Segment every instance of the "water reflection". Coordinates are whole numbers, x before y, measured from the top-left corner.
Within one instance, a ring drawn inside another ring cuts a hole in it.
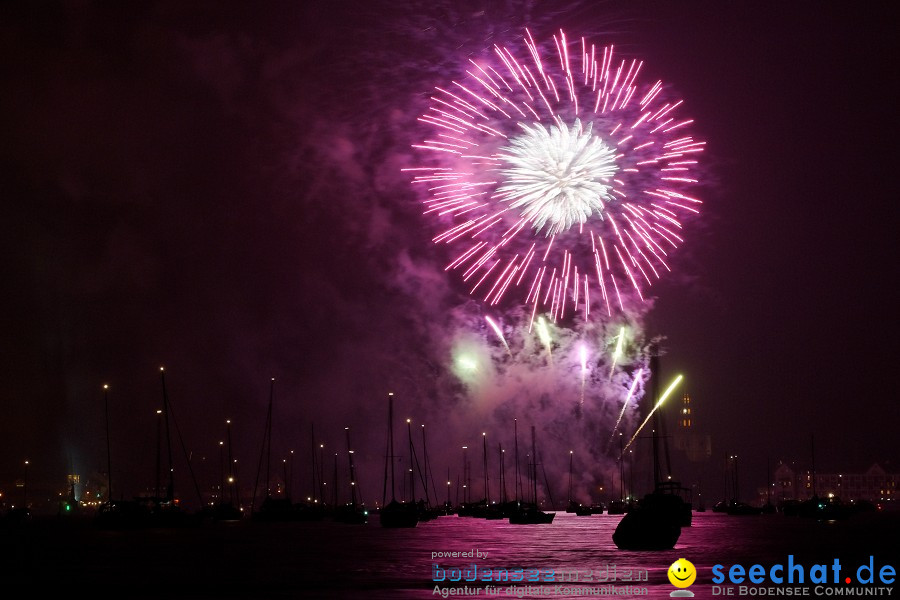
[[[651,596],[666,598],[673,589],[665,575],[670,564],[680,557],[686,557],[698,568],[697,582],[691,587],[698,597],[711,597],[711,569],[714,564],[772,564],[784,561],[789,553],[797,560],[830,562],[838,556],[845,565],[875,553],[883,563],[897,565],[897,548],[898,519],[888,515],[863,516],[847,522],[825,523],[776,515],[736,517],[712,513],[695,513],[693,527],[685,528],[674,550],[655,552],[620,552],[610,538],[621,516],[580,517],[560,512],[552,525],[512,526],[505,522],[453,517],[444,517],[411,530],[386,530],[370,525],[362,530],[320,525],[318,535],[329,535],[328,547],[346,550],[325,560],[329,563],[318,574],[317,586],[323,594],[341,597],[339,588],[367,590],[366,598],[433,598],[432,564],[445,568],[477,564],[480,568],[531,569],[563,571],[595,571],[613,565],[622,570],[647,569],[648,581],[634,584],[648,588]],[[431,558],[431,552],[466,551],[474,549],[488,553],[487,559],[455,558]],[[328,572],[344,574],[345,580],[329,579]],[[562,598],[571,596],[527,596]],[[630,584],[619,580],[616,585]]]

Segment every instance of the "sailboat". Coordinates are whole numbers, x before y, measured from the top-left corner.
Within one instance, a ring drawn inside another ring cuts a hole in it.
[[[685,522],[685,512],[687,512],[687,524],[690,523],[690,504],[685,502],[678,493],[681,489],[679,483],[671,481],[661,482],[658,452],[659,412],[655,412],[656,422],[653,433],[654,491],[643,498],[631,511],[627,512],[618,525],[613,535],[613,540],[617,547],[624,550],[663,550],[672,549],[679,539],[682,526]],[[654,382],[654,401],[658,400],[658,355],[651,356],[651,372]]]
[[[419,518],[420,522],[424,522],[433,520],[443,515],[443,510],[437,507],[437,491],[434,486],[433,472],[430,479],[429,462],[425,430],[425,425],[421,424],[424,472],[420,471],[420,475],[422,480],[426,504],[419,506]],[[428,489],[428,482],[432,481],[432,491],[435,496],[433,505]],[[419,465],[417,456],[415,462],[418,471]]]
[[[505,518],[501,507],[491,502],[489,481],[486,437],[486,433],[483,433],[483,482],[484,498],[475,508],[472,516],[489,520],[497,520]]]
[[[345,427],[349,467],[350,486],[351,500],[349,504],[345,504],[335,507],[334,521],[351,524],[366,524],[368,521],[368,511],[362,503],[358,502],[357,487],[353,457],[354,452],[351,448],[349,427]]]
[[[500,500],[498,506],[499,518],[506,519],[515,511],[518,505],[516,501],[510,499],[507,490],[507,477],[505,471],[505,451],[502,447],[502,444],[498,444],[498,451],[500,467],[499,476]]]
[[[565,512],[570,513],[576,513],[581,506],[579,502],[578,504],[573,498],[573,463],[574,453],[570,449],[570,454],[568,478],[568,496],[567,507]]]
[[[165,423],[165,432],[167,452],[169,477],[165,497],[159,497],[159,486],[157,486],[157,496],[152,500],[150,522],[152,526],[165,527],[176,527],[199,524],[199,520],[191,517],[183,510],[178,499],[174,496],[174,470],[170,426],[170,418],[178,439],[187,467],[201,506],[204,504],[184,441],[176,417],[173,404],[169,398],[166,385],[165,371],[164,367],[160,367],[160,372],[163,400],[163,409],[160,414]]]
[[[319,521],[323,519],[325,515],[324,496],[322,488],[320,484],[320,478],[324,480],[324,462],[320,470],[316,457],[316,439],[314,423],[310,423],[310,457],[312,472],[312,490],[310,495],[306,499],[294,504],[293,509],[295,518],[300,521]]]
[[[236,504],[231,436],[231,422],[229,418],[226,422],[227,452],[228,456],[228,468],[226,472],[223,454],[226,445],[224,441],[220,442],[220,461],[221,473],[219,489],[219,500],[212,509],[211,514],[212,519],[216,521],[238,521],[243,517],[243,513]],[[226,501],[225,492],[227,488],[229,497]]]
[[[263,458],[265,457],[265,480],[264,484],[266,495],[258,511],[252,513],[253,518],[260,521],[289,521],[295,519],[295,513],[290,499],[286,494],[281,498],[272,497],[270,482],[273,412],[273,408],[275,392],[275,378],[271,378],[270,392],[265,430],[258,466],[256,482],[254,486],[254,495],[251,504],[251,512],[255,504],[255,497],[262,469]]]
[[[538,507],[537,484],[537,461],[535,431],[535,427],[531,426],[532,448],[532,496],[533,504],[530,505],[520,504],[517,509],[509,516],[509,523],[518,525],[525,524],[551,524],[555,516],[555,513],[541,511]]]
[[[573,464],[574,452],[570,450],[569,470],[568,479],[568,498],[566,512],[573,513],[577,516],[589,516],[595,514],[602,514],[603,509],[602,505],[585,505],[574,500],[573,493]]]
[[[108,480],[106,502],[100,505],[97,513],[96,522],[99,527],[112,529],[141,526],[145,524],[149,516],[148,511],[136,501],[114,500],[112,490],[111,452],[108,385],[103,384],[105,412]],[[74,500],[74,480],[71,485],[69,506],[77,505]]]
[[[205,505],[194,473],[190,458],[176,418],[173,405],[168,396],[164,367],[160,367],[160,377],[162,392],[163,408],[156,411],[157,421],[156,482],[153,496],[137,497],[134,502],[112,500],[112,495],[108,493],[109,501],[100,506],[97,517],[99,526],[106,528],[151,527],[178,527],[199,525],[202,514],[190,515],[184,511],[174,493],[174,469],[170,423],[174,425],[176,433],[200,506]],[[163,423],[165,432],[168,466],[168,482],[164,489],[160,483]],[[111,463],[108,447],[108,469]],[[109,439],[107,411],[107,441]]]
[[[385,479],[380,518],[381,526],[389,528],[416,527],[419,520],[418,510],[414,500],[409,502],[397,502],[395,495],[395,484],[393,423],[393,393],[389,393],[388,438],[388,444],[385,463]],[[386,503],[387,472],[388,462],[390,466],[391,498],[390,503]],[[412,456],[410,456],[410,464],[412,464]]]

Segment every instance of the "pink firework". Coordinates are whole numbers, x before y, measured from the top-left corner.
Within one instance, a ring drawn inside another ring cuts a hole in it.
[[[666,257],[682,242],[682,218],[697,213],[700,202],[689,190],[696,182],[697,158],[706,143],[690,136],[691,119],[677,117],[683,101],[667,99],[662,82],[644,84],[637,82],[643,62],[616,58],[613,48],[569,40],[562,31],[542,49],[527,30],[521,57],[506,47],[494,46],[491,60],[471,61],[466,78],[435,89],[428,110],[418,119],[432,130],[423,142],[413,145],[427,157],[413,171],[413,183],[428,187],[425,211],[445,227],[432,241],[453,247],[457,253],[445,269],[459,271],[473,293],[493,307],[517,288],[534,315],[540,310],[555,319],[582,312],[587,321],[593,304],[608,315],[623,308],[630,289],[642,300],[645,288],[669,268]]]

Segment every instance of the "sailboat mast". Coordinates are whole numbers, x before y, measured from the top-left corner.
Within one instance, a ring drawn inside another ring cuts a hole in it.
[[[112,477],[111,462],[110,439],[110,428],[108,398],[108,384],[103,384],[104,396],[105,411],[106,427],[106,436],[108,471],[108,477],[107,496],[110,503],[112,502]]]
[[[384,466],[383,483],[382,506],[383,508],[386,502],[386,498],[388,475],[388,465],[390,453],[389,445],[390,441],[390,434],[388,434],[388,439],[386,440],[385,457]],[[390,416],[388,422],[390,426]],[[389,411],[390,414],[390,408]]]
[[[538,505],[537,488],[536,465],[537,467],[535,431],[535,426],[531,425],[532,452],[532,479],[533,497],[535,508]]]
[[[661,481],[661,468],[659,460],[659,441],[660,423],[659,410],[654,411],[654,424],[652,437],[653,455],[654,491],[658,488]],[[659,376],[660,378],[658,349],[655,347],[651,349],[650,365],[652,386],[651,398],[652,406],[656,406],[659,399]]]
[[[168,485],[166,497],[169,501],[174,500],[174,473],[169,420],[169,405],[165,379],[165,372],[163,367],[160,367],[161,380],[162,386],[164,408],[163,409],[163,416],[165,420],[165,426],[168,462]]]
[[[203,506],[204,502],[201,491],[193,470],[190,453],[188,453],[187,449],[171,404],[168,399],[165,383],[164,371],[161,366],[163,392],[166,409],[167,439],[169,442],[170,484],[170,491],[168,495],[170,500],[174,499],[174,469],[172,465],[171,447],[168,423],[169,414],[171,413],[172,418],[187,467],[197,495],[200,506]]]
[[[292,497],[293,489],[293,475],[294,471],[293,466],[293,459],[294,451],[289,449],[289,453],[287,457],[287,471],[285,487],[288,499]]]
[[[229,501],[236,505],[239,504],[235,497],[235,483],[233,467],[232,442],[231,429],[231,419],[226,420],[227,438],[228,470],[229,496]]]
[[[572,497],[573,485],[572,481],[573,477],[573,451],[570,449],[569,473],[568,490],[568,503],[571,504],[572,502]]]
[[[723,479],[724,483],[723,490],[724,492],[723,497],[723,501],[728,505],[728,460],[729,462],[727,451],[724,456],[723,471]]]
[[[414,462],[414,452],[411,434],[411,419],[407,419],[408,437],[409,468],[410,478],[410,502],[415,503],[415,475],[413,466]]]
[[[514,432],[515,464],[515,479],[514,483],[515,493],[515,500],[518,506],[520,496],[520,491],[521,483],[520,485],[519,464],[518,442],[517,433],[517,419],[514,419]]]
[[[272,377],[270,385],[270,395],[268,407],[267,424],[267,429],[266,433],[267,439],[266,464],[266,479],[265,483],[266,489],[266,498],[270,497],[270,483],[271,453],[272,431],[273,408],[275,379]]]
[[[502,506],[506,501],[506,492],[505,488],[506,484],[505,477],[505,471],[504,452],[502,448],[502,443],[498,443],[498,450],[500,465],[500,502]]]
[[[312,480],[313,490],[312,495],[314,504],[319,501],[318,495],[319,487],[317,473],[317,465],[315,449],[315,442],[314,423],[311,423],[311,451],[312,473]]]
[[[224,503],[225,485],[225,460],[224,456],[225,452],[224,446],[225,442],[220,440],[219,443],[220,472],[219,503]]]
[[[812,470],[812,483],[813,497],[817,498],[817,486],[816,481],[817,477],[816,473],[815,454],[815,445],[814,434],[811,434],[811,448]]]
[[[333,490],[333,506],[337,508],[338,502],[338,455],[337,451],[334,455],[334,462],[333,481],[334,485]]]
[[[351,500],[351,506],[355,506],[357,503],[357,499],[355,477],[355,472],[353,458],[353,450],[351,449],[350,436],[350,427],[345,427],[347,447],[349,468]]]
[[[162,410],[156,410],[157,418],[157,433],[156,456],[155,490],[155,497],[158,501],[160,497],[161,485],[161,449],[162,427]]]
[[[488,471],[487,451],[486,444],[486,431],[483,434],[483,469],[484,487],[485,501],[486,505],[490,504],[489,484]]]
[[[393,393],[389,393],[389,416],[388,420],[389,428],[389,451],[390,449],[389,459],[391,467],[391,494],[392,502],[395,502],[395,488],[394,458],[393,454],[394,442],[392,422],[393,416]]]
[[[467,446],[462,446],[463,454],[463,471],[462,475],[463,497],[463,503],[466,504],[469,502],[468,495],[469,491],[468,484],[468,471],[467,450]]]
[[[424,472],[423,481],[425,496],[427,502],[430,507],[430,497],[428,493],[429,464],[428,460],[427,447],[425,433],[425,426],[423,423],[421,426],[423,446]],[[437,505],[437,492],[432,482],[432,487],[435,494],[435,502]]]

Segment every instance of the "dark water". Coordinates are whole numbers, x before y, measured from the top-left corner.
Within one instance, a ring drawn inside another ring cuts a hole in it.
[[[274,524],[251,523],[211,524],[200,528],[180,530],[97,531],[87,522],[34,521],[27,529],[2,532],[0,579],[4,584],[25,583],[33,590],[78,589],[103,598],[110,589],[116,598],[149,597],[180,598],[435,598],[431,565],[447,568],[477,564],[479,568],[531,569],[593,573],[594,582],[577,585],[598,587],[597,575],[615,566],[619,577],[612,585],[645,587],[651,597],[667,597],[675,588],[669,584],[665,570],[680,556],[694,563],[700,575],[691,589],[698,598],[712,597],[711,566],[786,563],[788,554],[808,569],[819,562],[830,566],[836,557],[850,574],[873,555],[876,568],[887,564],[900,568],[900,514],[859,515],[848,521],[825,523],[778,516],[732,517],[710,513],[695,514],[693,527],[685,528],[675,550],[660,552],[624,552],[616,549],[610,538],[620,517],[608,515],[581,517],[559,512],[553,525],[513,526],[501,521],[446,517],[406,530],[387,530],[374,521],[364,527],[327,522]],[[432,558],[432,552],[474,550],[487,553],[487,559]],[[623,572],[646,568],[647,582],[621,582]],[[471,593],[480,585],[479,597],[513,598],[505,592],[509,584],[499,585],[500,596],[491,596],[483,584],[468,584]],[[577,593],[556,595],[550,593],[525,597],[569,598]],[[465,582],[442,585],[461,589]]]

